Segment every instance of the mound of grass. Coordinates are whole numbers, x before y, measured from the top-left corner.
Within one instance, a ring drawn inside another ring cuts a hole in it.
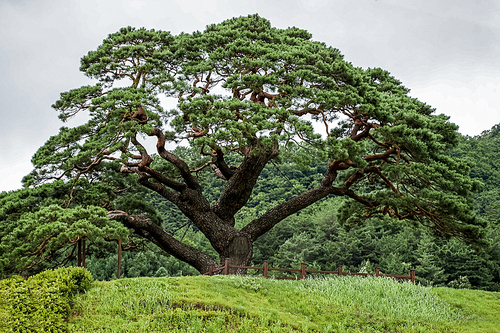
[[[498,310],[500,306],[500,299],[493,293],[442,288],[433,289],[407,283],[398,283],[389,279],[348,277],[291,281],[235,276],[193,277],[124,279],[110,282],[96,282],[91,290],[75,299],[73,309],[73,316],[70,322],[70,331],[81,332],[298,332],[496,332],[500,326],[500,319],[493,316],[485,318],[485,313],[474,313],[474,305],[462,305],[465,299],[473,299],[469,294],[477,296],[476,302],[488,299],[490,308]]]

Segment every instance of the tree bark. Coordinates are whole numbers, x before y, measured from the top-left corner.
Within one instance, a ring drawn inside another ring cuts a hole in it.
[[[264,168],[271,159],[278,155],[278,150],[276,149],[265,151],[263,147],[260,147],[262,151],[260,153],[255,155],[249,150],[248,154],[238,168],[232,175],[218,200],[214,204],[212,208],[215,214],[224,220],[229,221],[234,227],[234,216],[248,201],[259,176]]]
[[[200,272],[203,273],[208,271],[208,266],[218,264],[210,256],[190,246],[179,241],[165,232],[162,228],[143,216],[131,216],[122,211],[110,211],[108,214],[108,218],[115,220],[119,220],[121,219],[124,225],[134,230],[139,235],[153,242],[168,253],[192,266]]]
[[[241,266],[249,266],[251,262],[253,254],[253,243],[248,237],[239,235],[233,238],[229,243],[227,247],[220,255],[221,264],[223,264],[225,258],[230,258],[230,265]],[[247,269],[237,268],[229,268],[229,274],[246,274]]]

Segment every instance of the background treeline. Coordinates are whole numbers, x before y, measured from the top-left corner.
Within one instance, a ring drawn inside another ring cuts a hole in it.
[[[415,225],[409,221],[400,221],[383,215],[366,219],[352,215],[347,218],[349,203],[345,198],[333,197],[323,200],[320,204],[311,206],[281,222],[255,243],[253,264],[260,265],[267,259],[272,267],[298,267],[302,261],[309,267],[324,270],[335,270],[338,265],[343,265],[345,271],[360,271],[373,272],[377,266],[386,274],[409,274],[409,269],[415,269],[418,281],[424,284],[443,285],[500,291],[500,124],[476,137],[462,137],[459,145],[449,154],[471,159],[475,164],[470,176],[483,181],[483,190],[475,194],[474,202],[478,217],[489,221],[485,234],[486,246],[467,245],[457,239],[447,239],[427,228]],[[209,242],[183,214],[157,194],[130,187],[126,196],[119,196],[111,191],[112,184],[101,184],[101,189],[83,184],[75,190],[81,192],[79,196],[84,201],[90,197],[100,199],[104,196],[113,197],[113,209],[123,209],[131,213],[145,213],[183,241],[217,257]],[[251,200],[237,215],[237,225],[243,226],[278,203],[317,185],[325,171],[326,165],[314,162],[308,167],[278,160],[268,165],[261,175]],[[122,277],[155,276],[175,276],[189,273],[198,274],[192,267],[166,254],[154,245],[132,235],[131,240],[122,256]],[[88,243],[86,265],[96,280],[107,280],[116,278],[117,266],[117,249],[116,242],[97,237],[94,241]],[[37,192],[19,201],[28,210],[40,203],[40,196],[50,203],[58,203],[58,196],[68,191],[61,189],[59,194],[42,187],[31,190]],[[208,172],[202,175],[204,190],[208,198],[215,198],[225,183]],[[190,158],[190,148],[178,147],[175,152],[185,158]],[[1,217],[4,221],[16,217],[12,214]],[[69,259],[65,265],[77,264],[74,259]],[[13,194],[2,193],[4,201]],[[78,198],[71,205],[79,205]],[[44,269],[44,265],[38,265],[38,270]]]

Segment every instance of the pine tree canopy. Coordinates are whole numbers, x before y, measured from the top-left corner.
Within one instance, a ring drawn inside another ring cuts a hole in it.
[[[382,214],[428,226],[444,234],[459,237],[467,241],[479,241],[484,224],[472,212],[472,195],[481,185],[468,176],[472,166],[468,160],[450,156],[448,151],[457,145],[460,136],[455,125],[444,115],[437,115],[432,107],[410,96],[408,89],[386,71],[379,68],[361,69],[344,60],[339,50],[313,40],[310,33],[295,27],[284,29],[273,28],[269,21],[255,14],[210,25],[202,32],[185,33],[175,36],[168,32],[127,27],[109,35],[98,48],[82,57],[80,70],[97,83],[63,92],[53,106],[62,122],[85,113],[86,123],[76,127],[63,127],[42,146],[33,157],[34,171],[23,179],[26,186],[36,186],[54,179],[76,180],[86,178],[92,183],[116,184],[116,191],[127,196],[126,185],[119,178],[134,175],[139,184],[157,193],[180,209],[209,240],[221,259],[228,257],[235,263],[248,264],[252,257],[252,243],[288,216],[330,195],[350,197],[340,215],[346,221]],[[302,169],[318,161],[325,166],[323,178],[292,198],[258,214],[251,222],[239,229],[235,227],[235,215],[248,201],[263,169],[268,163],[293,163]],[[215,261],[205,253],[175,239],[156,223],[124,211],[110,211],[108,218],[123,219],[124,225],[204,273]],[[202,179],[209,171],[225,182],[224,190],[213,201],[204,196]],[[191,146],[189,158],[176,154],[173,149],[178,145]],[[150,140],[155,140],[156,148],[147,148]]]

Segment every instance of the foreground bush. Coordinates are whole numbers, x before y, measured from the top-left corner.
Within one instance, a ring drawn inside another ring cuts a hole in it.
[[[19,276],[16,276],[0,281],[0,332],[68,332],[67,320],[70,312],[69,302],[71,297],[90,288],[93,281],[91,274],[86,269],[79,267],[71,267],[45,271],[26,280]]]

